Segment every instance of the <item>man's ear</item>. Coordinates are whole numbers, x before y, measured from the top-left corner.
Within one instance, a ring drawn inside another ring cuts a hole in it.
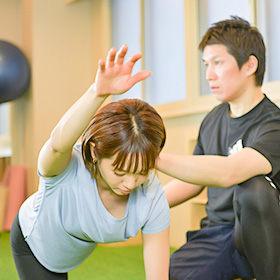
[[[250,55],[248,61],[246,63],[246,67],[247,75],[250,76],[254,75],[258,68],[258,60],[255,55]]]

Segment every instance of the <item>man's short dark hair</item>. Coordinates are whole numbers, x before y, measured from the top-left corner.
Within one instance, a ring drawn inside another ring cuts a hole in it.
[[[226,46],[229,53],[235,58],[240,69],[248,60],[251,55],[253,55],[257,58],[258,62],[258,67],[255,73],[255,80],[256,86],[262,86],[266,63],[265,56],[265,51],[266,51],[262,35],[256,27],[252,27],[249,22],[239,17],[235,16],[231,16],[231,19],[226,20],[215,23],[209,28],[199,44],[199,49],[203,51],[207,45],[220,44]]]

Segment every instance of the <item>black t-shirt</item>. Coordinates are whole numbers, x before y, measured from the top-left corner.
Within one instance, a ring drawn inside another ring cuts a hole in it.
[[[229,105],[226,103],[221,104],[213,109],[205,118],[202,123],[200,128],[198,140],[194,153],[196,155],[216,155],[227,156],[235,152],[240,150],[244,147],[250,147],[256,150],[266,157],[270,162],[272,166],[272,172],[268,175],[273,181],[276,186],[280,189],[280,109],[265,96],[265,97],[259,104],[246,114],[238,118],[231,118],[229,115]],[[228,188],[208,187],[208,202],[206,206],[207,218],[204,222],[205,225],[230,224],[234,226],[233,197],[234,186]]]

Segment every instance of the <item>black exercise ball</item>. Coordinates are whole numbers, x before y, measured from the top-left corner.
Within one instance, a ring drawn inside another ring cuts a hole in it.
[[[30,82],[30,69],[29,64],[24,54],[19,48],[12,44],[8,42],[0,40],[0,103],[8,102],[15,99],[19,97],[28,89]]]

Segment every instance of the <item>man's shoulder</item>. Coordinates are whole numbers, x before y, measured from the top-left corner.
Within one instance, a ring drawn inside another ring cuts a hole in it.
[[[267,111],[277,115],[278,116],[280,116],[280,108],[272,101],[266,96],[265,96],[263,104],[262,104],[264,109]]]
[[[229,111],[229,104],[227,103],[221,103],[213,108],[210,112],[208,112],[204,119],[202,123],[202,126],[206,124],[212,123],[213,122],[217,124],[219,121],[220,120],[225,120],[225,115],[227,115]]]

